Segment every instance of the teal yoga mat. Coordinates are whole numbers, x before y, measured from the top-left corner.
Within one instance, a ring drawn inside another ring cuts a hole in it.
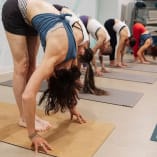
[[[86,100],[98,102],[111,104],[116,105],[124,106],[129,107],[134,107],[137,103],[142,97],[143,95],[143,93],[130,91],[124,90],[115,89],[111,88],[104,88],[105,91],[107,91],[108,95],[102,96],[98,96],[96,95],[81,93],[81,91],[79,95],[80,99],[84,99]],[[0,83],[0,85],[11,87],[12,87],[12,82],[10,79],[9,81],[3,82]],[[45,90],[47,86],[46,80],[42,85],[40,90],[41,92]]]
[[[157,124],[154,129],[151,137],[151,141],[157,141]]]

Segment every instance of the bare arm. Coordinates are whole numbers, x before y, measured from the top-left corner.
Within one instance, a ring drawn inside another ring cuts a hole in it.
[[[98,51],[101,46],[102,46],[104,39],[105,38],[100,37],[97,41],[95,45],[92,50],[93,50],[94,53],[92,63],[94,67],[95,71],[97,75],[103,75],[101,74],[103,73],[99,72],[98,67],[96,61],[96,57],[97,49]]]
[[[103,29],[100,28],[97,32],[96,37],[97,35],[97,41],[95,45],[92,50],[93,50],[94,53],[93,60],[92,62],[96,72],[98,75],[102,75],[102,73],[98,71],[97,65],[96,62],[95,56],[98,50],[102,47],[105,42],[107,37],[106,34]]]
[[[37,135],[34,133],[36,132],[35,127],[35,122],[36,102],[36,96],[39,90],[43,80],[47,79],[48,78],[53,74],[55,66],[59,64],[65,59],[66,53],[68,48],[66,38],[65,38],[64,42],[60,43],[60,38],[63,38],[63,34],[66,34],[64,28],[62,32],[60,28],[60,32],[58,34],[57,31],[48,34],[47,37],[47,44],[44,55],[43,59],[39,67],[35,70],[27,84],[27,85],[24,92],[22,96],[22,100],[24,112],[24,114],[27,126],[29,136],[30,135],[31,135],[31,139],[37,153],[37,151],[41,144],[44,144],[45,147],[43,148],[46,153],[50,147],[46,141],[41,137],[37,136],[33,136],[33,135]]]
[[[99,51],[99,60],[102,68],[104,68],[103,57],[101,53]]]
[[[97,51],[100,47],[101,47],[104,41],[104,40],[105,39],[100,37],[97,41],[95,45],[92,49],[94,53],[95,55]]]
[[[37,136],[35,128],[35,122],[36,104],[36,98],[37,92],[38,92],[43,80],[46,79],[49,74],[49,72],[45,69],[49,69],[50,68],[47,63],[44,62],[32,75],[28,83],[22,96],[22,102],[25,119],[27,125],[28,133],[29,137],[31,138],[32,144],[35,148],[36,153],[37,153],[39,148],[42,143],[43,147],[44,145],[43,150],[46,152],[52,148],[50,146],[42,137],[38,136]],[[52,70],[52,67],[51,68]]]
[[[119,41],[119,43],[117,49],[117,64],[121,63],[122,59],[122,56],[124,52],[125,46],[125,38],[123,37],[121,37]]]

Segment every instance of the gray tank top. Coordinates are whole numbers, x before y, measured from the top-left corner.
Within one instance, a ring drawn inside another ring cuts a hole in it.
[[[27,13],[27,0],[18,0],[18,6],[21,13],[25,22],[28,24],[29,24],[26,13]]]

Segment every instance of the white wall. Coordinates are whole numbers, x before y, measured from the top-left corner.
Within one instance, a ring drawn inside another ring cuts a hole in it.
[[[117,13],[118,12],[117,8],[118,4],[118,0],[98,0],[97,13],[97,18],[103,25],[104,23],[104,21],[110,18],[118,18]]]
[[[131,2],[134,2],[134,0],[98,0],[97,3],[98,1],[97,10],[97,19],[103,24],[105,20],[109,19],[110,18],[116,18],[121,19],[121,12],[122,6],[126,6],[127,5]]]
[[[76,13],[81,15],[85,14],[83,15],[89,15],[93,17],[97,16],[96,15],[97,1],[98,0],[47,0],[53,3],[54,4],[59,4],[67,6],[71,9]]]
[[[121,20],[125,21],[128,25],[129,26],[130,26],[132,22],[131,22],[133,10],[135,2],[135,0],[125,0],[123,3],[123,0],[118,0],[121,2],[118,4],[122,4],[119,6],[119,8],[121,11]]]
[[[12,70],[12,62],[10,50],[6,39],[4,31],[1,20],[1,15],[0,17],[0,73],[5,72],[9,70],[9,71]],[[0,12],[2,7],[2,6],[5,0],[1,0],[0,3]]]

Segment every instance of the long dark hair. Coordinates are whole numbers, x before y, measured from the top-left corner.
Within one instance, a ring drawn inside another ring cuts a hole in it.
[[[75,66],[74,66],[70,69],[65,69],[55,70],[55,76],[51,76],[48,81],[48,88],[43,94],[41,98],[40,97],[39,106],[45,99],[46,103],[45,108],[45,113],[49,115],[50,110],[51,111],[58,112],[60,109],[62,113],[63,112],[68,108],[72,108],[77,104],[78,96],[78,92],[81,88],[80,77],[81,74],[79,69]]]
[[[136,44],[136,39],[132,36],[130,36],[129,39],[129,45],[131,48],[135,46],[134,45]]]
[[[79,57],[79,61],[82,63],[84,63],[88,66],[87,67],[84,79],[83,91],[84,93],[88,93],[98,95],[107,95],[107,92],[101,89],[96,87],[94,77],[94,73],[92,67],[91,62],[93,58],[93,54],[94,54],[91,48],[89,48],[85,50],[85,54],[84,55]]]

